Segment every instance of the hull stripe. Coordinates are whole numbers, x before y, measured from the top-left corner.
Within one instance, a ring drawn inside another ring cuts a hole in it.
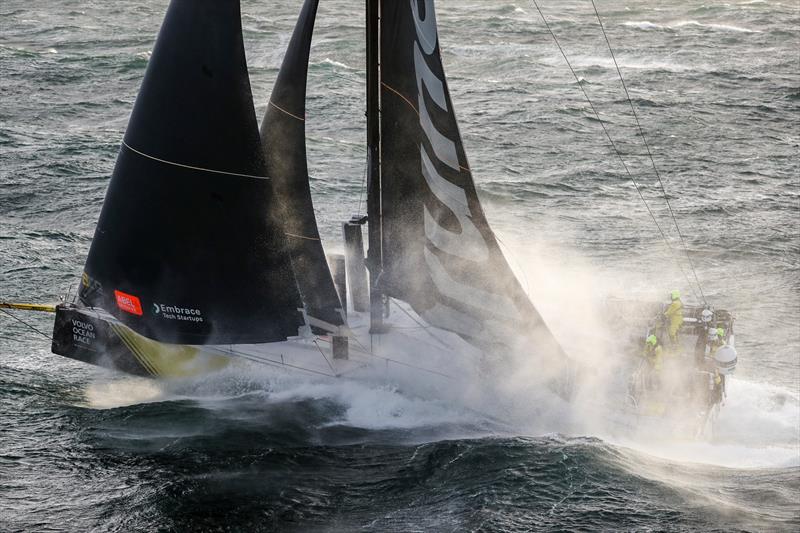
[[[154,376],[158,376],[159,372],[155,368],[150,359],[140,352],[133,341],[130,337],[128,331],[121,327],[115,324],[110,324],[113,330],[128,348],[137,360],[148,372]]]

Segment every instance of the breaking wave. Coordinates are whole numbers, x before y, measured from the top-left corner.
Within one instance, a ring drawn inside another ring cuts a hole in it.
[[[648,21],[628,21],[623,23],[624,26],[630,27],[646,31],[656,30],[665,31],[674,31],[680,28],[693,27],[722,32],[751,33],[763,33],[759,30],[754,30],[742,27],[732,25],[711,23],[704,23],[694,20],[685,20],[676,22],[669,24],[659,24]]]

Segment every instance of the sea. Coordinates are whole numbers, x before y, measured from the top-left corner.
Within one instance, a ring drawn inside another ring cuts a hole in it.
[[[685,303],[705,302],[734,313],[739,362],[712,433],[699,440],[658,428],[638,429],[602,385],[586,394],[595,405],[575,404],[568,416],[554,416],[540,393],[466,402],[455,395],[411,392],[388,378],[371,382],[314,378],[253,367],[229,369],[212,376],[165,381],[133,378],[50,354],[52,315],[18,312],[0,315],[0,532],[91,531],[520,531],[798,531],[800,522],[800,6],[797,1],[741,0],[594,0],[614,55],[613,59],[590,0],[536,0],[576,75],[577,82],[532,0],[437,0],[436,7],[444,64],[469,161],[485,212],[522,284],[567,352],[604,353],[591,361],[596,369],[610,366],[618,329],[603,316],[607,299],[666,301],[669,290],[680,289]],[[164,0],[123,1],[5,0],[0,5],[0,300],[51,303],[74,295],[118,150],[168,2]],[[306,128],[312,191],[326,250],[341,250],[341,222],[365,210],[364,1],[321,0],[311,53]],[[257,115],[262,116],[301,5],[300,0],[242,0],[244,36]],[[517,369],[500,367],[484,377],[498,391]],[[643,143],[614,62],[619,66],[648,146]]]

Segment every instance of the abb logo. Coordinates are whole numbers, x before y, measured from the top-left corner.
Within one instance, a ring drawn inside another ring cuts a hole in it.
[[[141,316],[143,313],[141,303],[138,297],[128,294],[118,290],[114,291],[117,305],[121,310],[135,315]]]

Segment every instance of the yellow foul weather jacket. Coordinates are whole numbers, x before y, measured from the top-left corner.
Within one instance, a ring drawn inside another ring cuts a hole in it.
[[[654,347],[648,344],[645,348],[643,355],[650,365],[653,370],[658,371],[662,370],[663,362],[663,351],[660,345]]]
[[[683,323],[682,304],[681,299],[677,299],[672,301],[672,302],[663,315],[669,320],[669,337],[674,340],[680,327]]]

